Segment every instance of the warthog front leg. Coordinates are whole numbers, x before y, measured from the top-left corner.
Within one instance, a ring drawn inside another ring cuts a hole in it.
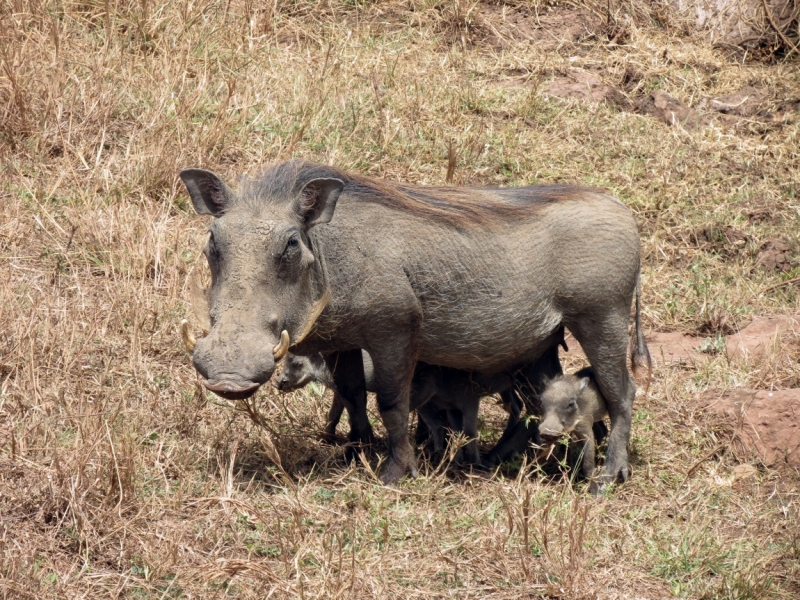
[[[408,402],[398,399],[392,406],[385,406],[380,409],[381,418],[388,433],[388,459],[381,475],[381,480],[387,485],[397,481],[407,474],[416,477],[417,473],[416,458],[412,447],[408,439]]]
[[[388,458],[381,475],[381,480],[386,484],[394,483],[407,474],[417,476],[416,457],[408,436],[408,422],[410,406],[410,395],[413,375],[416,364],[416,351],[411,351],[414,345],[410,339],[388,340],[382,349],[367,349],[373,361],[377,399],[380,415],[387,432]]]
[[[325,359],[333,378],[336,391],[334,398],[338,397],[348,414],[350,424],[349,443],[346,453],[348,460],[354,460],[362,447],[371,445],[374,439],[374,435],[367,414],[367,397],[362,356],[361,350],[331,353]],[[331,417],[334,413],[334,406],[329,414],[329,426],[331,423]],[[335,434],[335,423],[333,429]]]
[[[337,389],[334,389],[333,400],[327,416],[325,429],[324,430],[323,436],[326,441],[334,442],[336,438],[336,429],[341,419],[342,414],[345,408],[345,403]]]

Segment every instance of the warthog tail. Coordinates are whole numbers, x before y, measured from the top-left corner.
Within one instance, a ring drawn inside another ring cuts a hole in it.
[[[635,308],[634,339],[631,340],[630,349],[630,357],[634,376],[636,378],[642,368],[647,367],[647,378],[645,388],[645,393],[649,391],[652,375],[652,359],[641,329],[641,274],[637,274],[637,279],[635,295]]]

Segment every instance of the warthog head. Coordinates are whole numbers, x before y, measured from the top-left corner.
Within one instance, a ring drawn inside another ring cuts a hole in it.
[[[289,392],[303,387],[313,381],[327,384],[331,377],[327,371],[327,367],[324,360],[321,355],[317,354],[310,356],[300,356],[289,353],[286,357],[281,374],[274,383],[276,389],[282,392]]]
[[[541,395],[542,411],[542,419],[539,425],[539,431],[542,438],[548,442],[552,442],[573,432],[581,417],[579,408],[580,396],[587,388],[591,380],[587,377],[578,378],[573,375],[563,375],[549,381]]]
[[[194,366],[203,377],[206,388],[227,399],[246,399],[271,377],[277,363],[284,358],[290,346],[306,335],[327,302],[327,292],[316,262],[308,232],[312,227],[331,221],[343,181],[325,176],[324,166],[316,172],[304,170],[302,178],[293,163],[284,163],[279,170],[258,181],[246,181],[236,193],[212,172],[189,168],[180,173],[197,213],[216,217],[209,227],[209,237],[204,249],[212,277],[209,302],[211,332],[196,342],[193,354]]]

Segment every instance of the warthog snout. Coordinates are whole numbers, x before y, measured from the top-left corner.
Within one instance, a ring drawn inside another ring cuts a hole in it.
[[[291,391],[288,389],[288,382],[286,378],[282,376],[280,378],[273,382],[274,387],[281,392]]]
[[[222,397],[231,400],[239,400],[252,396],[261,385],[269,381],[275,369],[276,362],[285,356],[289,346],[288,333],[284,331],[278,343],[269,343],[262,334],[245,334],[232,341],[222,341],[212,330],[211,334],[196,341],[193,354],[193,364],[202,377],[204,387]]]
[[[539,432],[542,440],[548,443],[554,443],[564,436],[567,432],[563,429],[559,430],[552,428],[545,428],[540,425]]]

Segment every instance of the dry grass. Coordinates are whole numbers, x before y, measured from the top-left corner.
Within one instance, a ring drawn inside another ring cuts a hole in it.
[[[207,598],[316,597],[793,598],[800,594],[798,474],[761,468],[754,477],[731,481],[725,434],[708,415],[692,410],[692,399],[709,388],[797,386],[799,344],[785,339],[760,362],[732,362],[718,355],[691,369],[660,368],[649,396],[638,400],[632,441],[633,479],[608,497],[593,499],[557,475],[522,463],[494,476],[434,468],[392,490],[377,485],[374,458],[348,467],[340,449],[316,441],[328,398],[313,388],[283,398],[266,389],[256,399],[265,428],[202,390],[180,346],[176,326],[189,313],[187,275],[198,263],[205,222],[192,215],[176,174],[182,166],[206,166],[232,177],[284,156],[308,157],[372,174],[422,183],[511,184],[566,181],[608,187],[638,214],[645,251],[645,314],[648,327],[717,334],[740,326],[754,313],[798,311],[797,287],[775,285],[800,275],[800,264],[781,274],[756,266],[757,252],[767,240],[786,240],[797,260],[800,180],[798,115],[790,110],[776,120],[745,119],[735,129],[719,122],[692,133],[611,105],[547,98],[546,82],[575,69],[589,70],[635,99],[659,88],[691,105],[751,85],[768,90],[773,108],[800,97],[798,64],[740,62],[669,25],[619,10],[610,25],[595,5],[538,1],[503,5],[461,0],[311,2],[178,1],[0,2],[0,547],[0,590],[5,598]],[[502,426],[502,414],[486,402],[482,433],[490,440]],[[565,22],[597,25],[562,40]]]

